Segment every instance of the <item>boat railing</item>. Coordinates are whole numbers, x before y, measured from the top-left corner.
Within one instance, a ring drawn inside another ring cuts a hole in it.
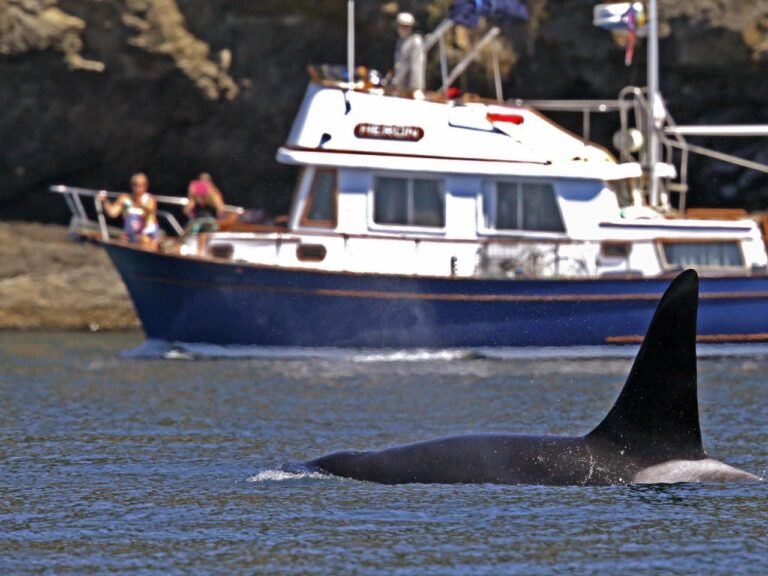
[[[639,162],[650,175],[649,132],[651,125],[656,132],[662,151],[661,157],[664,162],[677,167],[677,179],[662,178],[663,190],[680,194],[677,209],[685,213],[688,189],[688,171],[690,155],[696,154],[749,169],[768,173],[768,164],[743,158],[690,143],[685,137],[768,137],[768,125],[707,125],[685,126],[678,125],[661,100],[657,100],[658,110],[650,112],[647,88],[630,86],[623,89],[617,100],[526,100],[520,99],[509,101],[516,105],[527,105],[543,112],[569,112],[582,114],[582,138],[587,142],[591,138],[593,114],[619,113],[620,129],[615,135],[613,145],[618,149],[620,162]],[[654,113],[654,122],[649,122],[648,113]],[[663,203],[668,208],[669,198]]]
[[[79,236],[91,236],[97,232],[102,241],[108,241],[111,237],[119,236],[120,230],[107,224],[101,203],[96,198],[103,193],[111,200],[117,199],[122,193],[103,190],[99,190],[59,185],[55,185],[50,188],[51,192],[62,194],[72,214],[70,222],[70,233]],[[168,228],[177,236],[181,236],[185,231],[174,214],[168,210],[158,209],[157,214],[160,221],[166,223]],[[186,198],[157,195],[155,197],[159,205],[165,204],[171,206],[184,206],[188,203]],[[93,211],[89,210],[84,202],[85,198],[92,199]],[[94,212],[96,216],[95,220],[92,216]]]
[[[651,160],[649,146],[652,139],[649,130],[651,125],[657,134],[663,162],[677,167],[677,179],[669,178],[662,178],[662,190],[667,193],[666,200],[662,201],[663,207],[669,209],[669,193],[674,192],[679,194],[677,209],[681,212],[685,212],[689,188],[688,181],[688,169],[690,148],[682,133],[666,130],[677,126],[674,119],[661,99],[657,100],[658,110],[653,110],[654,121],[650,123],[648,115],[651,108],[646,88],[628,86],[621,91],[619,98],[631,105],[623,109],[620,131],[617,137],[622,161],[639,161],[650,175]],[[631,123],[628,115],[630,109],[633,116]],[[680,152],[680,159],[676,160],[676,152]]]
[[[569,268],[569,275],[581,276],[588,275],[590,271],[587,262],[587,258],[582,255],[569,254],[562,249],[567,246],[587,245],[587,242],[552,240],[541,240],[536,242],[492,240],[487,239],[482,243],[478,253],[478,263],[475,274],[484,277],[538,277],[544,275],[560,276],[564,272],[564,268]]]
[[[679,148],[683,153],[683,157],[687,159],[687,155],[691,152],[700,155],[753,170],[768,173],[768,164],[746,159],[697,145],[690,144],[682,137],[687,136],[728,137],[768,137],[768,125],[712,125],[678,126],[671,122],[663,130],[664,137],[673,137],[672,141],[668,139],[669,146]]]
[[[691,153],[752,170],[768,173],[768,164],[743,158],[737,156],[690,143],[684,136],[695,137],[701,136],[718,138],[727,137],[768,137],[768,125],[708,125],[678,126],[667,112],[665,118],[665,124],[660,130],[660,140],[665,149],[667,161],[671,163],[675,151],[679,151],[681,156],[680,163],[680,184],[684,189],[669,188],[673,191],[678,191],[682,193],[679,211],[685,212],[685,192],[687,192],[687,176],[688,160]]]
[[[631,103],[618,99],[570,99],[566,100],[550,99],[512,99],[507,102],[516,106],[528,106],[543,112],[557,112],[578,113],[582,114],[582,130],[581,137],[586,142],[590,141],[591,137],[593,114],[612,114],[621,113],[623,109],[632,108]]]
[[[108,225],[101,203],[96,198],[103,193],[113,201],[124,193],[105,190],[100,190],[60,185],[55,185],[50,187],[51,192],[63,195],[71,213],[69,229],[71,235],[79,237],[97,237],[103,241],[107,241],[111,238],[119,237],[122,232],[120,228]],[[161,195],[153,195],[160,207],[157,212],[158,219],[165,232],[181,239],[190,233],[190,227],[182,226],[173,210],[177,212],[188,204],[188,199],[184,197]],[[230,213],[240,214],[244,211],[241,207],[225,205],[224,210]],[[92,208],[87,205],[92,202]]]
[[[581,113],[582,121],[581,137],[586,142],[591,141],[592,123],[596,114],[619,114],[619,129],[614,136],[613,143],[619,154],[619,162],[638,162],[649,172],[649,158],[647,144],[650,140],[648,129],[649,124],[647,116],[649,108],[646,89],[632,86],[622,89],[617,99],[531,100],[517,99],[509,102],[516,105],[526,105],[543,112]],[[686,203],[685,199],[688,188],[688,151],[694,151],[686,142],[681,132],[674,131],[677,127],[668,110],[659,111],[659,122],[672,131],[659,128],[661,146],[663,150],[663,161],[678,166],[677,181],[664,177],[664,189],[669,192],[676,192],[680,194],[679,209],[684,212]],[[675,151],[681,151],[680,162],[675,162]]]

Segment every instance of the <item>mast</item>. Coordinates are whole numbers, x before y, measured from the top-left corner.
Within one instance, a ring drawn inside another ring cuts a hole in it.
[[[647,116],[648,152],[649,204],[653,207],[658,207],[660,200],[659,182],[657,176],[657,164],[659,160],[660,150],[659,127],[657,127],[657,112],[662,109],[663,104],[660,100],[659,87],[659,62],[658,39],[658,15],[657,0],[647,0],[647,7],[648,12],[647,17],[648,28],[647,57],[648,107]]]
[[[347,7],[348,24],[347,35],[347,55],[348,81],[350,85],[353,85],[355,81],[355,0],[348,0]]]

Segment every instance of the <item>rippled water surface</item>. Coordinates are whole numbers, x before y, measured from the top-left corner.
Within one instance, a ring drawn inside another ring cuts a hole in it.
[[[262,354],[256,358],[189,359],[188,353],[173,353],[174,359],[126,358],[123,353],[141,343],[139,334],[0,334],[0,573],[119,574],[612,574],[633,572],[660,574],[765,574],[768,555],[768,483],[593,488],[517,486],[385,486],[346,480],[281,474],[276,471],[284,462],[308,459],[339,449],[364,449],[470,432],[583,434],[601,419],[619,391],[631,361],[627,354],[597,359],[582,355],[566,358],[519,354],[497,357],[459,353]],[[710,357],[699,360],[701,417],[706,449],[716,458],[765,476],[768,463],[767,393],[768,356],[759,350],[734,357]]]

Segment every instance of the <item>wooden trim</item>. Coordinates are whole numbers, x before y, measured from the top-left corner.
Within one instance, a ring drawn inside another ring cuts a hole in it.
[[[764,243],[767,251],[768,249],[768,214],[762,214],[761,224],[762,230]]]
[[[338,183],[339,181],[337,169],[320,167],[315,169],[309,189],[304,201],[304,205],[300,221],[300,227],[319,227],[332,229],[336,228],[338,220],[338,198],[339,194]],[[311,220],[308,215],[314,199],[318,176],[323,173],[332,173],[334,184],[332,205],[333,216],[332,220]]]
[[[757,333],[753,334],[728,334],[706,335],[697,335],[696,341],[702,343],[734,343],[757,342],[768,342],[768,333]],[[627,336],[613,336],[605,338],[605,342],[609,344],[638,344],[643,342],[645,336],[637,335],[629,335]]]
[[[719,239],[705,238],[707,239],[697,238],[661,238],[657,240],[664,244],[721,244],[730,243],[740,245],[740,239],[725,238]]]
[[[748,213],[746,210],[739,208],[688,208],[685,213],[685,217],[690,218],[704,220],[740,220],[748,217]]]
[[[522,164],[529,164],[546,166],[554,163],[550,161],[516,160],[475,157],[444,156],[421,154],[388,152],[340,149],[313,148],[290,145],[285,145],[283,149],[295,152],[304,152],[330,154],[344,154],[362,156],[370,156],[425,159],[455,161],[465,161],[491,163]]]
[[[617,295],[603,294],[531,295],[444,293],[432,293],[368,290],[296,288],[287,286],[228,284],[191,280],[185,280],[137,274],[133,276],[141,280],[171,285],[222,287],[243,291],[268,292],[304,295],[352,298],[364,298],[394,300],[479,302],[516,302],[520,303],[539,302],[598,302],[659,301],[662,295],[649,293]],[[751,293],[714,293],[700,295],[704,299],[747,299],[768,298],[768,292],[753,292]]]
[[[228,224],[220,224],[218,232],[235,233],[281,233],[286,234],[287,230],[285,226],[280,226],[264,224],[253,224],[245,222],[240,222],[236,221]]]

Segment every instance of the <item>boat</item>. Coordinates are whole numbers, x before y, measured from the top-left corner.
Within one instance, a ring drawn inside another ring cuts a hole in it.
[[[245,208],[233,207],[215,228],[197,233],[180,225],[173,212],[187,199],[157,196],[168,237],[156,251],[123,240],[89,201],[100,192],[62,185],[51,189],[65,196],[73,213],[71,228],[76,236],[102,244],[127,287],[148,339],[174,343],[252,346],[375,348],[464,348],[538,346],[586,346],[640,343],[659,298],[673,277],[687,267],[697,269],[701,279],[698,337],[707,342],[768,342],[768,218],[731,210],[686,210],[687,155],[694,148],[685,142],[685,127],[675,125],[653,81],[647,88],[627,87],[615,101],[527,102],[482,98],[449,90],[453,74],[445,74],[441,89],[405,95],[380,84],[378,75],[356,67],[352,48],[346,66],[313,68],[303,102],[277,161],[301,167],[290,213],[269,223],[254,223]],[[560,127],[544,115],[549,110],[575,110],[585,114],[611,112],[619,114],[622,126],[616,137],[620,156]],[[655,5],[652,0],[647,9],[648,38],[654,40]],[[435,45],[452,24],[446,21],[425,43]],[[499,30],[492,28],[480,44],[493,41]],[[604,18],[615,29],[615,11]],[[682,158],[682,170],[671,160]]]

